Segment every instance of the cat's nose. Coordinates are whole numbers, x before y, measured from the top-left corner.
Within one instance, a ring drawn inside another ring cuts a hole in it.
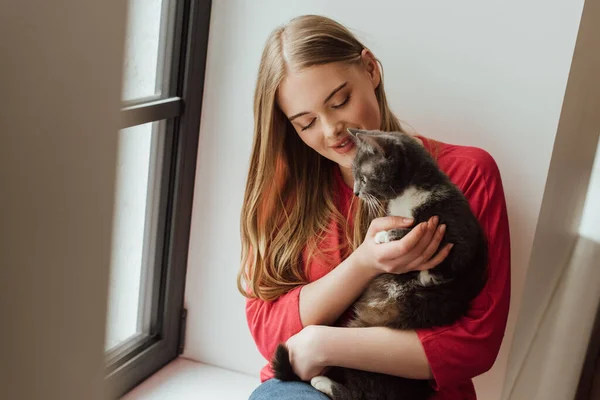
[[[359,197],[358,196],[360,195],[360,191],[354,191],[355,196]]]

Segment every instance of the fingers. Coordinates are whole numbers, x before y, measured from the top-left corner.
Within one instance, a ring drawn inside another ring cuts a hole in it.
[[[445,246],[435,257],[418,267],[417,270],[427,270],[435,267],[445,260],[445,259],[449,254],[451,250],[454,245],[450,243]]]
[[[424,234],[419,243],[414,250],[417,255],[422,254],[427,248],[431,242],[436,232],[437,226],[438,228],[439,219],[436,215],[427,221],[427,225],[426,230]],[[428,259],[424,257],[424,261]]]
[[[434,255],[438,248],[441,242],[445,232],[446,226],[447,225],[441,224],[435,231],[432,238],[428,244],[427,248],[423,252],[423,260],[428,261]]]
[[[416,233],[413,239],[416,242],[412,243],[410,247],[406,246],[402,248],[400,255],[403,261],[407,264],[413,261],[423,253],[432,240],[433,235],[434,236],[439,219],[436,216],[429,219],[428,221],[421,224],[422,226],[420,231]],[[427,261],[426,257],[421,261]],[[413,233],[411,231],[406,237]]]
[[[429,260],[437,250],[445,232],[445,225],[442,225],[436,229],[435,228],[438,222],[437,218],[433,218],[428,221],[427,232],[422,237],[419,243],[407,257],[408,258],[412,257],[413,260],[408,263],[406,267],[407,271],[418,269],[425,262],[429,261]]]
[[[423,256],[418,256],[418,257],[408,264],[406,265],[405,272],[411,271],[414,270],[418,270],[422,264],[424,260]]]
[[[415,247],[421,240],[427,229],[427,223],[421,223],[414,228],[407,234],[403,238],[398,241],[394,241],[387,243],[380,244],[377,246],[386,246],[389,250],[388,254],[390,258],[396,258],[400,255],[401,256],[408,255]]]
[[[438,249],[446,229],[445,225],[438,227],[439,218],[436,216],[430,218],[427,222],[421,223],[402,239],[397,242],[390,242],[391,245],[396,246],[391,257],[396,265],[403,265],[402,272],[432,268],[444,260],[446,256],[439,255],[434,260],[430,260]]]
[[[369,234],[373,236],[379,231],[390,230],[394,228],[406,228],[410,227],[414,223],[414,219],[397,216],[387,216],[374,219],[371,223],[369,229]]]

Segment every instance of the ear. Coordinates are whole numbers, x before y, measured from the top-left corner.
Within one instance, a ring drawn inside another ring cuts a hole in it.
[[[369,49],[364,48],[361,52],[361,57],[365,70],[368,75],[372,85],[373,89],[376,89],[380,85],[381,81],[381,75],[378,61]]]

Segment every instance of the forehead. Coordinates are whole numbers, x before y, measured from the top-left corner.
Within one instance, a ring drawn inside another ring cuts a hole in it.
[[[344,63],[330,63],[302,69],[297,71],[289,70],[278,89],[277,98],[280,107],[287,116],[292,115],[298,112],[313,111],[322,105],[323,100],[337,87],[346,81],[350,85],[360,78],[357,67]]]

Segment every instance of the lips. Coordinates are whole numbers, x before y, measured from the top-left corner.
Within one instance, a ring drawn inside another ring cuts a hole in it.
[[[352,149],[354,148],[355,144],[353,140],[352,140],[350,136],[348,136],[338,141],[335,145],[331,146],[333,150],[340,154],[343,154],[348,152]]]

